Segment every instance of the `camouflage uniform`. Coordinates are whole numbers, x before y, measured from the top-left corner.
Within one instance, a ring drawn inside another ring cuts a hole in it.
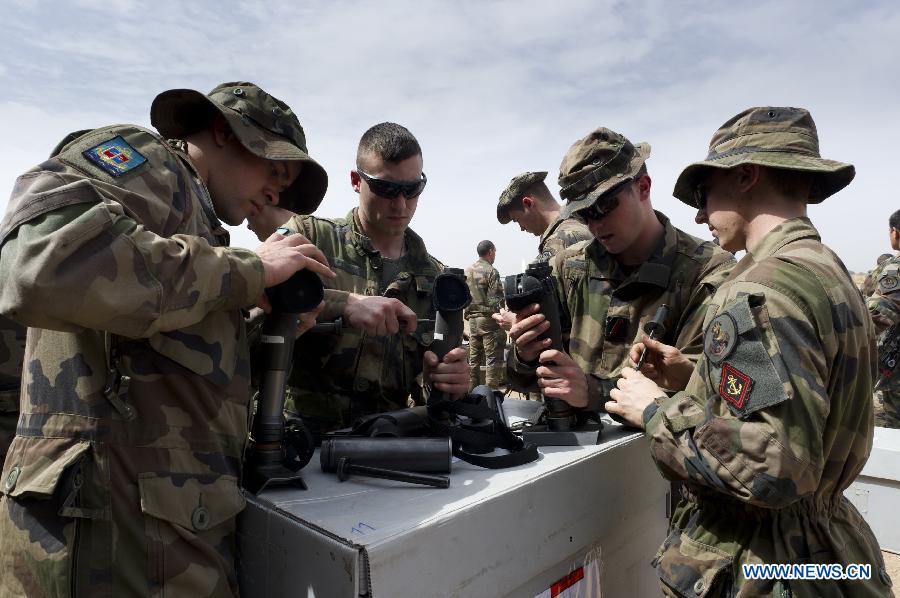
[[[418,379],[422,371],[424,354],[431,342],[433,333],[421,325],[412,334],[402,331],[391,336],[371,337],[354,328],[345,327],[340,335],[306,335],[297,341],[285,410],[298,413],[314,431],[327,431],[349,425],[359,416],[406,407],[409,398],[421,403],[422,388]],[[326,286],[325,307],[318,320],[331,320],[341,316],[349,293],[397,298],[413,310],[420,319],[433,319],[432,292],[434,281],[443,268],[440,262],[427,253],[423,240],[409,228],[406,232],[406,253],[401,259],[399,271],[391,280],[384,280],[384,259],[362,232],[355,208],[344,218],[331,220],[306,216],[293,217],[285,226],[304,235],[324,252],[338,278],[324,281]]]
[[[867,306],[874,322],[876,334],[882,334],[892,325],[900,322],[900,256],[894,256],[880,265],[873,277],[873,289],[867,301]],[[900,428],[900,374],[895,374],[876,391],[875,400],[875,425],[892,428]]]
[[[704,355],[685,390],[648,408],[644,415],[652,456],[666,479],[685,481],[684,497],[671,518],[670,533],[654,561],[669,596],[781,595],[771,581],[748,581],[741,576],[742,563],[871,563],[872,581],[789,582],[795,596],[890,596],[883,580],[883,561],[875,539],[864,519],[842,494],[864,466],[872,445],[871,392],[875,362],[871,326],[857,291],[840,260],[820,242],[818,233],[806,218],[789,220],[769,233],[737,266],[712,299],[704,324],[705,336]]]
[[[697,359],[702,349],[701,325],[706,301],[725,278],[734,262],[733,256],[709,242],[704,242],[673,227],[667,217],[657,211],[656,215],[665,228],[664,237],[657,251],[640,267],[627,275],[612,255],[608,254],[598,241],[582,242],[559,253],[551,261],[557,291],[564,342],[573,359],[588,376],[590,409],[597,410],[604,404],[623,367],[630,365],[629,353],[631,346],[641,338],[644,323],[653,317],[661,303],[669,306],[662,342],[679,347],[689,358]],[[518,385],[536,388],[535,368],[513,357],[509,375]]]
[[[886,253],[879,256],[876,266],[868,272],[863,282],[861,289],[864,297],[868,298],[875,292],[875,282],[880,274],[881,268],[887,261],[894,257],[892,254]]]
[[[20,325],[0,315],[0,465],[2,465],[9,446],[15,434],[16,424],[18,418],[20,386],[26,335],[26,329]]]
[[[685,390],[651,403],[642,414],[653,458],[665,478],[683,482],[682,498],[670,521],[670,532],[654,561],[667,596],[891,596],[890,583],[878,544],[867,523],[843,493],[862,470],[872,447],[873,431],[871,394],[876,363],[872,326],[859,293],[841,260],[821,242],[817,231],[806,217],[785,220],[753,244],[712,298],[705,317],[703,354]],[[749,164],[808,172],[811,179],[807,203],[818,203],[847,185],[854,178],[854,166],[820,158],[815,125],[806,109],[764,107],[749,109],[725,123],[713,137],[707,160],[688,166],[677,179],[674,196],[696,208],[694,192],[704,172]],[[742,564],[816,564],[871,564],[872,579],[863,581],[748,580],[743,575]]]
[[[484,259],[480,259],[465,270],[466,279],[473,300],[464,312],[469,328],[469,346],[470,388],[482,384],[480,373],[482,364],[486,366],[485,384],[497,390],[503,383],[504,359],[503,354],[506,342],[506,333],[491,316],[499,311],[499,307],[503,305],[504,297],[502,282],[498,271]]]
[[[564,249],[582,241],[590,241],[594,238],[587,225],[575,216],[567,217],[560,215],[545,231],[540,237],[539,248],[539,254],[536,260],[547,261]]]
[[[255,303],[264,290],[262,261],[251,251],[228,247],[229,236],[216,217],[209,192],[185,150],[185,143],[167,142],[149,130],[126,124],[93,130],[69,142],[57,155],[18,178],[0,232],[0,311],[29,326],[19,424],[0,479],[0,595],[61,596],[231,596],[237,593],[234,563],[235,518],[245,505],[239,486],[241,459],[248,436],[249,366],[241,308]],[[242,124],[239,115],[235,134],[242,143],[267,124]],[[237,86],[269,110],[275,100],[244,83]]]

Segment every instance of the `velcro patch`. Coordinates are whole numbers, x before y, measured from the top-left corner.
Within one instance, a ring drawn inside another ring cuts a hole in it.
[[[888,291],[892,291],[897,287],[900,282],[896,276],[888,275],[882,278],[879,282],[879,284],[883,290]]]
[[[753,379],[727,362],[722,369],[719,387],[719,395],[738,409],[743,409],[752,387],[753,383]]]
[[[82,152],[85,157],[114,177],[121,176],[143,164],[148,160],[120,136],[116,136]]]
[[[606,318],[605,335],[606,340],[613,342],[621,342],[628,340],[629,322],[628,318],[620,316],[610,316]]]
[[[737,342],[738,335],[736,322],[730,314],[726,312],[716,317],[706,329],[704,350],[707,357],[713,363],[718,364],[729,356],[734,349]]]

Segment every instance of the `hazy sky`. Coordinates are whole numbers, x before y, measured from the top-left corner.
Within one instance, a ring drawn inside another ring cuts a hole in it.
[[[412,225],[438,259],[459,268],[474,261],[476,242],[488,237],[498,245],[497,268],[510,275],[536,253],[537,238],[495,221],[497,197],[513,175],[528,170],[546,170],[554,194],[559,163],[569,146],[597,126],[606,126],[653,147],[648,166],[653,183],[653,203],[684,230],[708,239],[708,228],[693,224],[693,212],[670,195],[680,168],[705,156],[710,137],[721,122],[753,105],[789,105],[809,108],[818,126],[823,156],[856,164],[857,178],[846,190],[809,210],[814,223],[851,270],[866,271],[887,250],[887,218],[900,204],[894,195],[898,177],[896,140],[900,138],[900,4],[893,2],[805,2],[521,1],[343,1],[91,2],[3,0],[0,10],[0,128],[6,141],[0,148],[2,207],[17,175],[39,162],[68,131],[121,122],[149,125],[149,106],[157,92],[186,86],[205,92],[223,81],[252,80],[291,105],[306,130],[310,152],[329,172],[331,186],[317,215],[342,216],[358,201],[348,182],[359,137],[369,126],[389,119],[407,126],[420,140],[429,182]],[[255,247],[256,238],[244,227],[232,229],[235,245]]]

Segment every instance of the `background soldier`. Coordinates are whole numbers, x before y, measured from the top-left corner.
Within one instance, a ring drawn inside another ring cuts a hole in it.
[[[871,391],[876,358],[872,350],[872,325],[857,289],[839,258],[825,246],[807,216],[807,203],[818,203],[845,187],[854,178],[854,166],[820,158],[816,128],[808,111],[795,108],[767,107],[747,109],[725,123],[713,136],[706,160],[686,167],[677,180],[674,196],[697,209],[697,223],[707,223],[725,250],[747,252],[711,300],[706,316],[703,354],[695,370],[674,348],[646,342],[659,359],[646,372],[671,389],[683,383],[685,371],[692,374],[685,390],[670,397],[646,375],[625,368],[607,409],[646,429],[654,459],[666,479],[684,481],[682,500],[671,518],[670,533],[655,560],[665,594],[679,596],[892,596],[890,584],[876,539],[862,516],[842,494],[863,468],[873,442]],[[872,580],[747,580],[742,573],[743,563],[859,563],[872,565]]]
[[[470,384],[471,388],[483,383],[494,389],[498,389],[503,383],[504,360],[503,353],[506,343],[506,333],[491,317],[498,312],[504,301],[503,285],[499,273],[493,266],[496,256],[496,246],[489,240],[483,240],[477,244],[477,252],[479,259],[464,271],[473,301],[465,310],[465,315],[469,328],[469,354]],[[485,382],[482,382],[480,373],[482,365],[486,366]]]
[[[548,172],[525,172],[514,177],[501,195],[497,207],[497,219],[502,225],[512,221],[518,224],[521,230],[540,237],[537,260],[546,261],[563,249],[579,242],[593,239],[592,235],[583,221],[576,216],[562,214],[561,206],[550,192],[544,181]],[[494,318],[507,333],[515,321],[515,315],[503,308]]]
[[[0,316],[0,467],[3,462],[10,444],[15,434],[16,425],[18,418],[21,377],[26,338],[26,328],[5,317]]]
[[[283,202],[298,212],[314,210],[328,186],[325,171],[309,157],[301,124],[289,107],[251,83],[226,83],[206,95],[192,90],[171,90],[156,96],[150,119],[170,143],[140,126],[115,125],[72,136],[58,154],[18,178],[0,234],[0,312],[30,327],[19,423],[0,480],[0,595],[171,596],[235,596],[234,519],[245,503],[238,486],[242,456],[248,436],[249,370],[241,309],[263,301],[263,291],[304,268],[333,277],[320,252],[303,238],[272,236],[255,251],[228,247],[228,235],[219,220],[235,226],[268,203]]]
[[[344,218],[335,219],[295,216],[285,226],[304,235],[317,245],[334,265],[338,278],[326,282],[326,305],[319,319],[342,318],[350,327],[338,335],[313,335],[299,342],[289,383],[290,398],[285,408],[300,415],[313,431],[327,431],[346,426],[360,416],[406,407],[409,396],[421,402],[422,388],[417,380],[421,374],[425,383],[452,394],[468,391],[468,370],[464,348],[451,350],[441,364],[429,349],[434,327],[417,326],[417,319],[433,318],[432,294],[433,282],[444,266],[427,252],[424,241],[409,226],[426,183],[421,149],[415,137],[404,127],[393,123],[380,123],[364,133],[358,147],[356,168],[350,172],[351,187],[359,194],[359,205]]]
[[[562,214],[561,206],[552,195],[544,181],[548,173],[543,172],[528,172],[515,176],[501,195],[497,207],[497,219],[502,225],[512,221],[519,225],[521,230],[540,237],[537,259],[546,261],[563,249],[578,242],[593,239],[592,235],[583,222],[576,216]]]
[[[878,345],[880,349],[885,346],[886,335],[892,326],[900,323],[900,256],[895,255],[880,263],[872,275],[872,290],[867,295],[867,306],[875,325],[875,333],[880,336]],[[900,373],[896,373],[884,381],[875,395],[875,426],[900,428]],[[900,252],[900,209],[889,217],[889,236],[892,249]]]
[[[550,324],[534,307],[520,311],[510,333],[516,348],[507,371],[512,384],[539,386],[546,396],[563,399],[574,407],[601,410],[622,368],[628,364],[631,345],[641,337],[643,326],[663,303],[669,306],[663,337],[696,359],[702,348],[701,325],[706,302],[734,264],[733,256],[709,242],[703,242],[675,228],[663,214],[653,210],[650,197],[651,183],[645,164],[651,148],[645,143],[634,145],[619,133],[600,127],[572,145],[561,163],[559,179],[562,197],[568,199],[565,214],[581,213],[592,235],[592,241],[579,243],[559,252],[551,261],[558,294],[562,330],[568,353],[548,349],[551,340],[534,341]]]

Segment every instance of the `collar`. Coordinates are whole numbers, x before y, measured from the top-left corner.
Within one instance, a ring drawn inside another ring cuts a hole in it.
[[[766,234],[752,250],[748,250],[747,254],[752,255],[754,260],[758,262],[772,255],[788,244],[797,240],[809,238],[820,241],[820,235],[808,217],[798,217],[784,221]]]

